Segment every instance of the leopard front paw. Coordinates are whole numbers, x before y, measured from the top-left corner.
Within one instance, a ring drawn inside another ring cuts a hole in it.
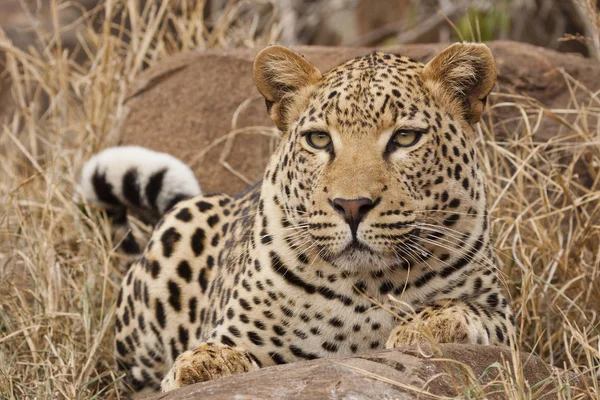
[[[168,373],[162,381],[161,388],[164,393],[187,385],[260,369],[259,366],[250,354],[242,349],[236,348],[218,343],[203,343],[192,350],[187,351],[178,356],[174,364]]]
[[[461,315],[453,313],[441,313],[436,315],[432,315],[427,318],[416,318],[395,328],[390,334],[386,343],[386,348],[389,349],[410,345],[428,343],[460,343],[483,344],[489,344],[489,338],[485,329],[480,321],[466,321]]]

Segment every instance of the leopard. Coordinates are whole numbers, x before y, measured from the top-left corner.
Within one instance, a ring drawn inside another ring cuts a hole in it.
[[[275,44],[258,51],[253,64],[253,79],[281,136],[260,181],[239,195],[201,193],[176,200],[156,225],[143,252],[126,273],[116,299],[115,354],[128,386],[133,392],[169,391],[191,384],[298,361],[344,356],[429,343],[467,343],[485,346],[508,346],[515,334],[515,319],[503,282],[490,228],[486,183],[477,150],[477,127],[497,77],[494,57],[486,44],[463,42],[450,45],[425,64],[402,55],[376,51],[354,58],[323,73],[296,51]],[[150,180],[135,182],[129,169],[129,184],[143,193]],[[111,190],[107,181],[95,191]],[[122,182],[122,192],[133,192]]]

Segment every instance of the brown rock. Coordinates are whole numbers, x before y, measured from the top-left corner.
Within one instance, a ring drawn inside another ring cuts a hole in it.
[[[439,346],[439,352],[430,358],[432,351],[419,351],[414,348],[380,351],[360,356],[337,359],[323,359],[272,367],[253,372],[189,386],[172,392],[151,397],[155,400],[188,399],[343,399],[393,399],[404,400],[421,398],[426,399],[433,398],[425,394],[453,397],[470,393],[472,398],[504,399],[506,395],[500,379],[500,372],[509,377],[514,377],[511,353],[506,347],[449,344]],[[537,357],[523,353],[520,358],[526,385],[531,388],[544,381],[543,388],[535,395],[547,399],[557,398],[556,391],[558,382],[571,384],[573,393],[584,389],[584,383],[575,379],[574,375],[558,369],[550,367]],[[498,384],[487,385],[495,380]],[[508,385],[509,390],[516,390]]]
[[[255,52],[248,50],[222,50],[181,54],[160,63],[143,74],[131,91],[120,133],[120,144],[134,144],[169,153],[181,158],[194,170],[205,192],[222,191],[228,193],[239,193],[251,183],[260,179],[272,147],[275,131],[260,97],[252,82],[252,63]],[[568,107],[572,100],[569,85],[573,88],[578,87],[574,82],[567,83],[567,74],[592,91],[600,90],[600,63],[577,55],[565,54],[525,44],[499,41],[488,43],[495,56],[498,70],[498,93],[509,93],[533,97],[539,104],[555,109]],[[365,48],[305,47],[295,48],[323,71],[351,58],[373,50]],[[522,124],[503,122],[520,114],[519,108],[512,106],[504,106],[491,109],[485,119],[491,118],[496,134],[512,134],[517,128],[524,135]],[[426,62],[447,45],[444,44],[420,44],[385,49]],[[489,100],[492,105],[507,101],[520,103],[530,115],[531,126],[535,126],[538,113],[531,100],[495,95]],[[546,140],[556,134],[561,125],[553,119],[546,116],[535,133],[538,140]],[[575,96],[579,101],[591,98],[582,88],[575,89]],[[233,137],[226,148],[226,137],[235,127],[239,133]]]

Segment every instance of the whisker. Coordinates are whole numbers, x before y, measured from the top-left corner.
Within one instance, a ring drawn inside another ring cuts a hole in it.
[[[438,213],[447,214],[455,214],[459,215],[464,216],[474,217],[480,215],[477,213],[472,213],[455,211],[447,210],[413,210],[413,213],[418,214],[434,214]],[[492,217],[496,219],[498,218]]]
[[[484,262],[483,266],[486,266],[494,270],[498,268],[494,261],[489,259],[483,252],[479,252],[468,258],[470,262],[471,261],[475,261],[477,256],[481,257]],[[435,245],[446,250],[454,255],[457,255],[462,257],[466,256],[466,253],[460,251],[453,247],[446,246],[423,238],[419,238],[419,239]]]
[[[427,230],[433,232],[441,233],[447,236],[452,237],[462,242],[462,238],[459,238],[456,236],[449,233],[459,233],[461,236],[465,234],[450,228],[444,226],[432,224],[422,223],[424,222],[417,222],[418,226],[422,230]],[[511,261],[515,262],[514,258],[510,255],[494,247],[495,252],[500,254],[507,259],[511,260]],[[484,244],[485,240],[476,239],[473,243],[480,243]]]

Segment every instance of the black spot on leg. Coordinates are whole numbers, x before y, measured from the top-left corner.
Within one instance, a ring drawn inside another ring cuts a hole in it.
[[[379,291],[380,289],[380,294],[383,295],[387,294],[390,292],[394,289],[395,285],[392,281],[386,281],[380,286]]]
[[[192,220],[193,217],[191,213],[188,208],[182,208],[175,216],[175,218],[179,220],[184,222],[188,222]]]
[[[228,331],[233,335],[238,338],[240,338],[242,335],[239,329],[236,327],[232,325],[233,326],[229,326]]]
[[[316,354],[312,353],[308,353],[303,350],[299,347],[295,345],[290,345],[289,348],[292,354],[297,357],[309,360],[320,358]]]
[[[192,236],[191,241],[191,246],[193,251],[196,256],[200,256],[202,253],[204,249],[204,242],[206,237],[205,234],[204,230],[198,227]]]
[[[196,203],[196,205],[198,208],[200,212],[205,212],[213,208],[213,205],[207,202],[203,201],[200,201]]]
[[[335,317],[329,320],[329,324],[333,326],[334,327],[338,328],[343,327],[344,323],[339,319]]]
[[[449,195],[447,191],[444,191],[441,196],[441,201],[444,203],[448,201],[449,197]]]
[[[248,301],[243,298],[241,298],[240,297],[239,302],[243,309],[248,311],[252,310],[252,306],[250,305]]]
[[[166,315],[163,304],[162,303],[159,299],[155,299],[155,315],[160,327],[164,329],[166,326]]]
[[[208,285],[208,272],[206,268],[204,268],[200,271],[199,275],[198,280],[202,293],[205,293],[207,289]]]
[[[282,327],[278,325],[274,325],[273,328],[274,332],[278,335],[280,336],[284,336],[286,332]]]
[[[118,293],[116,308],[120,308],[121,304],[122,304],[123,296],[123,288],[121,288]]]
[[[212,256],[208,256],[206,260],[206,264],[209,270],[213,268],[214,266],[214,257]]]
[[[177,230],[173,226],[164,232],[161,237],[161,242],[163,246],[163,256],[168,259],[172,254],[174,250],[175,246],[181,238],[181,236]]]
[[[192,277],[192,272],[191,268],[189,264],[186,260],[184,260],[179,263],[177,267],[177,271],[178,275],[188,283],[191,281]]]
[[[169,299],[169,303],[173,308],[177,312],[181,311],[181,291],[179,285],[175,282],[171,280],[170,279],[168,283]]]
[[[233,309],[234,308],[229,307],[227,311],[226,315],[228,319],[233,319],[234,315],[235,317],[235,313]]]
[[[496,308],[498,306],[499,302],[498,296],[497,293],[493,293],[488,296],[487,301],[488,305],[492,308]]]
[[[234,347],[236,346],[236,343],[229,337],[225,335],[221,335],[221,343],[229,346]]]
[[[123,342],[119,340],[116,340],[116,348],[118,352],[121,357],[125,357],[129,352],[127,348]]]
[[[139,326],[142,333],[146,333],[146,325],[144,315],[145,314],[141,313],[138,316],[138,326]]]
[[[264,345],[264,341],[263,340],[257,333],[253,331],[246,332],[248,337],[252,343],[258,346],[260,346]]]
[[[219,221],[219,216],[217,215],[211,215],[207,220],[207,222],[210,227],[214,227]]]
[[[196,297],[192,297],[189,301],[189,317],[190,323],[194,324],[196,320],[197,316],[197,299]]]
[[[275,364],[281,365],[282,364],[286,364],[287,362],[279,353],[275,352],[269,352],[268,354],[271,359],[275,362]]]
[[[499,342],[502,343],[504,342],[504,335],[501,328],[498,326],[496,326],[496,335]]]
[[[154,279],[158,278],[159,275],[161,270],[161,267],[158,261],[154,260],[151,262],[150,263],[150,271],[151,275]]]
[[[178,334],[179,338],[179,342],[181,343],[184,350],[184,351],[188,349],[189,337],[189,332],[184,326],[180,325],[179,328]]]
[[[338,351],[338,347],[336,344],[328,342],[324,342],[323,344],[322,342],[322,348],[329,352],[333,352],[334,353]]]
[[[450,202],[448,206],[451,208],[457,208],[460,204],[460,200],[455,198]]]

